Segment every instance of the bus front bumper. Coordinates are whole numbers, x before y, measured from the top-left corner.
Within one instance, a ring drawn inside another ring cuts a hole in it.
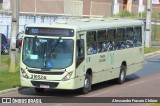
[[[24,87],[31,87],[42,88],[57,89],[66,89],[71,90],[76,89],[74,83],[74,81],[76,80],[72,79],[65,81],[52,81],[40,80],[36,80],[28,79],[21,77],[21,86]]]

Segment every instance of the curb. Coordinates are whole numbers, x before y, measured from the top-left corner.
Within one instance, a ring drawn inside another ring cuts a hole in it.
[[[18,91],[19,87],[15,87],[17,88],[13,88],[0,91],[0,95],[12,92],[17,91]]]
[[[154,51],[156,52],[149,53],[144,55],[144,59],[145,58],[155,55],[160,54],[160,51]]]
[[[0,91],[0,95],[12,92],[17,91],[20,89],[22,90],[21,87],[15,87],[17,88],[13,88]],[[149,53],[144,55],[144,59],[145,58],[159,54],[160,54],[160,51],[154,51],[156,52]],[[26,89],[28,88],[23,88]]]

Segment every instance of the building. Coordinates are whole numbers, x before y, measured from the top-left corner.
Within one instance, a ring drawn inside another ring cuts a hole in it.
[[[62,18],[67,16],[72,17],[76,16],[81,17],[90,17],[95,16],[102,17],[106,16],[109,17],[113,15],[113,14],[117,14],[122,11],[128,11],[138,15],[146,10],[147,2],[147,0],[114,0],[114,4],[112,0],[19,0],[20,2],[20,28],[19,32],[20,31],[24,30],[25,26],[30,23],[45,22],[51,22],[56,21],[57,17],[61,17]],[[0,0],[0,32],[4,34],[9,38],[11,26],[11,15],[9,14],[11,11],[11,4],[12,0]],[[160,3],[155,4],[155,3],[151,6],[153,6],[153,13],[160,13]],[[114,5],[114,9],[112,8]]]
[[[118,14],[120,12],[125,10],[126,11],[133,12],[131,13],[137,14],[146,10],[147,2],[147,0],[114,0],[114,3],[113,2],[113,0],[19,0],[20,2],[20,12],[26,14],[31,14],[38,15],[36,14],[49,15],[59,15],[78,16],[88,16],[93,15],[106,16],[110,16],[112,13],[113,10],[114,14]],[[1,8],[6,9],[10,9],[10,1],[13,1],[11,0],[0,0],[0,2],[3,2],[3,6],[0,5]],[[153,6],[153,12],[159,12],[160,14],[160,3],[155,4],[155,3],[151,6]],[[114,10],[112,9],[112,4],[115,4],[114,5]],[[155,1],[157,0],[152,0]]]

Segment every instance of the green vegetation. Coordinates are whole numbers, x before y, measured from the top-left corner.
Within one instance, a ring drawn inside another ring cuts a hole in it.
[[[121,11],[120,13],[115,15],[115,17],[134,17],[134,14],[129,12],[130,11]]]
[[[154,13],[152,16],[152,18],[157,18],[157,20],[160,20],[160,13]]]
[[[2,70],[1,68],[0,75],[0,90],[3,90],[16,87],[20,85],[20,76],[19,73],[20,75],[19,71],[18,71],[14,73],[9,73],[7,68],[3,68]]]
[[[20,85],[20,75],[19,71],[18,71],[14,73],[12,73],[8,72],[8,62],[9,64],[8,59],[8,55],[2,55],[1,58],[1,65],[2,67],[0,69],[0,90],[3,90],[16,87]],[[17,67],[17,70],[19,70],[19,67]]]
[[[1,65],[4,67],[8,67],[8,55],[2,55],[1,58]]]
[[[151,104],[148,106],[160,106],[160,103],[156,103],[155,104]]]
[[[144,52],[145,54],[153,52],[158,51],[160,50],[160,48],[155,48],[151,47],[153,48],[144,48]]]
[[[144,18],[146,18],[146,10],[145,12],[139,13],[139,17]]]
[[[126,17],[133,18],[141,18],[146,19],[146,16],[147,12],[145,11],[141,13],[138,14],[138,16],[132,12],[126,11],[122,11],[117,14],[113,16],[118,18],[119,17],[125,17],[128,18]],[[152,19],[153,21],[156,17],[158,21],[159,20],[160,22],[160,13],[152,13]]]

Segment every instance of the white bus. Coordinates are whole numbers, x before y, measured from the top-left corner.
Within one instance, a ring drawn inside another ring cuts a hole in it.
[[[144,44],[143,43],[144,26],[143,22],[139,20],[127,19],[93,20],[89,20],[80,19],[82,20],[67,21],[69,22],[59,21],[55,22],[46,24],[46,23],[28,25],[25,30],[25,35],[23,36],[23,40],[21,56],[20,72],[21,74],[21,86],[28,87],[34,87],[37,92],[43,92],[45,88],[56,89],[65,89],[72,90],[81,88],[82,93],[88,93],[91,89],[91,85],[108,80],[115,79],[121,84],[125,81],[126,76],[131,74],[141,69],[143,66]]]

